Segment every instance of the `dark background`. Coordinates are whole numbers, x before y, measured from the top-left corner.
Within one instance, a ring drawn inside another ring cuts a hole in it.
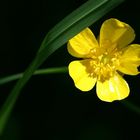
[[[29,139],[58,140],[115,140],[139,139],[140,125],[140,115],[126,107],[120,102],[107,103],[99,100],[96,95],[95,88],[91,92],[83,93],[75,88],[72,80],[67,73],[65,74],[58,74],[39,76],[33,76],[23,89],[17,101],[14,109],[3,136],[0,140],[22,140]],[[0,35],[1,33],[0,44],[0,77],[24,71],[33,59],[45,35],[54,25],[86,1],[87,0],[33,0],[35,1],[27,0],[6,0],[0,4],[1,14]],[[139,1],[137,0],[130,1],[126,0],[123,4],[113,10],[103,17],[91,27],[96,35],[98,35],[100,27],[103,21],[109,18],[114,17],[131,25],[134,29],[136,33],[136,38],[134,43],[140,43],[140,16]],[[59,66],[67,66],[74,58],[69,55],[66,48],[66,45],[65,45],[47,59],[45,63],[41,67],[43,68]],[[130,95],[127,99],[140,107],[139,99],[140,100],[140,76],[125,76],[125,78],[129,83],[131,91]],[[0,105],[2,105],[16,82],[12,82],[2,86],[0,86]]]

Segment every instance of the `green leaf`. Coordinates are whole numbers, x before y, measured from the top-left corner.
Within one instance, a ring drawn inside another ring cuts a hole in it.
[[[6,101],[2,107],[0,111],[0,133],[1,135],[3,131],[10,114],[18,97],[21,90],[30,78],[34,72],[47,58],[50,55],[56,50],[66,43],[67,41],[86,27],[94,23],[104,15],[119,4],[125,0],[89,0],[84,4],[65,18],[59,23],[48,33],[43,41],[39,50],[35,58],[31,64],[29,66],[22,77],[17,83],[9,95]]]

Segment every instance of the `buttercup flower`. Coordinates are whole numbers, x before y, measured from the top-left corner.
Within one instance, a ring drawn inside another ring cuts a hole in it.
[[[124,74],[131,75],[135,75],[139,74],[138,67],[140,64],[140,44],[129,44],[134,40],[135,36],[134,30],[127,24],[116,19],[112,18],[105,21],[101,26],[99,39],[97,41],[94,35],[89,28],[84,29],[84,30],[68,41],[68,51],[71,55],[75,57],[80,58],[80,60],[72,61],[69,65],[68,70],[69,68],[69,73],[71,77],[74,81],[75,86],[82,91],[88,91],[92,89],[96,85],[96,89],[97,95],[100,99],[104,101],[111,102],[115,100],[121,100],[127,97],[130,91],[127,82],[123,79],[122,75]]]

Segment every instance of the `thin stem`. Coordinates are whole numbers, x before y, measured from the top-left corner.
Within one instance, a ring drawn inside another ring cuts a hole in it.
[[[125,101],[120,102],[126,107],[140,115],[140,107],[136,105],[129,101],[125,100]]]
[[[33,75],[37,75],[48,74],[52,74],[63,73],[67,72],[67,67],[53,67],[53,68],[39,69],[35,71]],[[17,74],[11,75],[0,79],[0,85],[5,84],[12,81],[17,80],[21,78],[22,78],[23,74],[24,73],[19,73]]]

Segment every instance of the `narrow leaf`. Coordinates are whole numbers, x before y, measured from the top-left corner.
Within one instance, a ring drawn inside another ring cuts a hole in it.
[[[79,8],[73,12],[63,20],[54,27],[46,36],[44,40],[41,45],[40,49],[37,54],[35,58],[31,64],[29,66],[22,77],[17,83],[9,95],[6,101],[2,107],[0,111],[0,133],[1,135],[3,131],[7,121],[21,90],[30,78],[34,72],[47,58],[50,55],[56,50],[66,43],[69,39],[78,33],[83,29],[88,26],[94,23],[100,18],[108,12],[119,4],[125,0],[89,0],[83,5]]]

